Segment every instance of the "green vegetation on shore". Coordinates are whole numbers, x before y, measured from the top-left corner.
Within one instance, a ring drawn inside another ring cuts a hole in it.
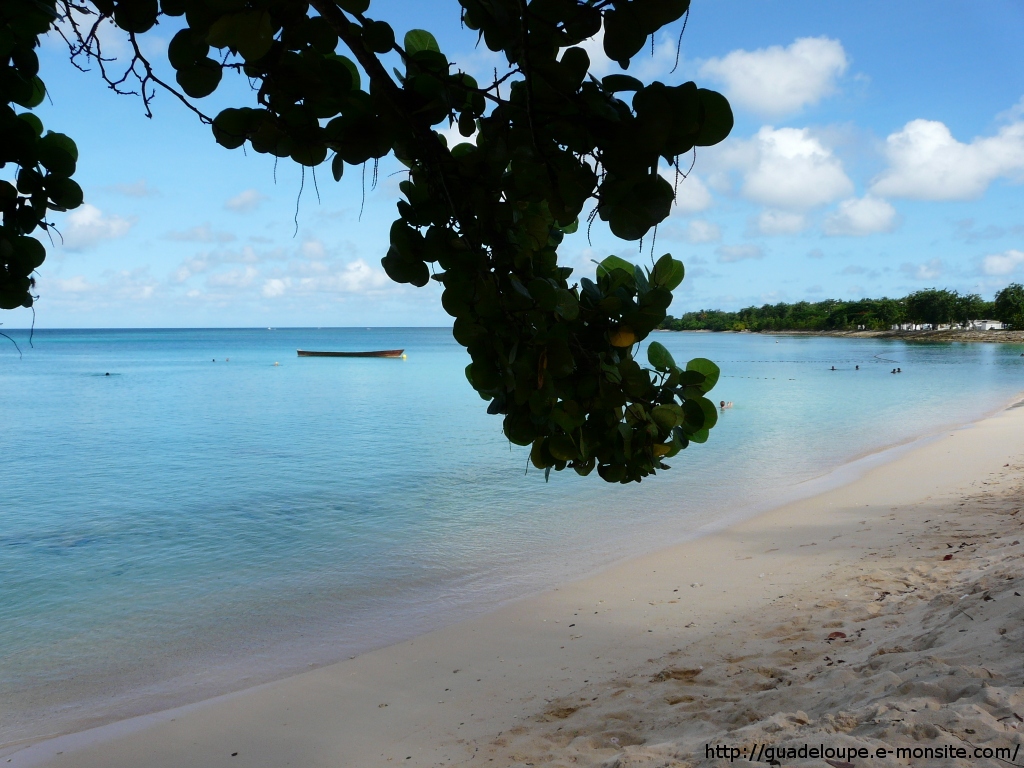
[[[886,330],[903,323],[939,325],[966,325],[975,320],[986,319],[1000,320],[1016,329],[1024,329],[1024,286],[1014,283],[999,291],[993,301],[985,301],[979,294],[965,294],[943,289],[928,289],[915,292],[901,298],[862,299],[854,301],[830,299],[818,302],[781,303],[747,307],[733,312],[718,310],[702,310],[686,313],[678,318],[668,315],[660,327],[667,330],[758,331],[804,330],[809,331],[852,330]]]

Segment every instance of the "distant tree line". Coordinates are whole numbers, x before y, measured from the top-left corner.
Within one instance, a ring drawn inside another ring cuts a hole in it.
[[[966,326],[973,321],[983,319],[999,320],[1016,329],[1024,329],[1024,286],[1014,283],[999,291],[993,301],[985,301],[979,294],[961,294],[956,291],[933,289],[920,290],[901,298],[864,299],[853,301],[830,299],[818,302],[781,303],[747,307],[734,312],[718,310],[702,310],[686,313],[678,318],[668,315],[660,327],[667,330],[759,331],[807,330],[812,331],[847,330],[886,330],[895,325],[912,323],[917,324]]]

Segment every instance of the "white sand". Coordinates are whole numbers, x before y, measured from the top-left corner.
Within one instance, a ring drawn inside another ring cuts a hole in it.
[[[2,757],[13,768],[32,765],[114,768],[447,765],[664,766],[729,763],[706,755],[706,745],[819,745],[870,748],[873,757],[853,764],[907,765],[907,759],[874,757],[878,747],[1017,747],[1024,739],[1024,490],[1024,408],[1014,408],[908,451],[844,487],[792,504],[708,537],[637,559],[473,620],[335,665],[201,704],[45,742]],[[1007,765],[995,759],[911,760],[914,765]],[[825,765],[820,759],[786,759],[781,762]]]

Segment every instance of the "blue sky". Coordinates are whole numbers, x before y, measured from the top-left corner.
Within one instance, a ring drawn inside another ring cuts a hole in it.
[[[848,3],[694,0],[679,67],[672,75],[678,24],[629,70],[670,84],[691,79],[729,95],[737,118],[733,134],[723,145],[698,152],[692,176],[680,185],[678,205],[659,230],[654,255],[669,251],[686,263],[688,275],[669,312],[821,298],[896,295],[935,285],[989,296],[1011,281],[1024,281],[1024,79],[1019,47],[1024,35],[1024,5],[1014,0],[993,0],[968,6],[953,2]],[[164,93],[157,97],[153,120],[145,119],[139,99],[112,94],[94,74],[74,70],[55,40],[40,53],[51,102],[39,110],[48,128],[73,135],[81,151],[77,178],[86,192],[87,206],[56,219],[64,237],[38,273],[37,327],[448,325],[435,284],[419,289],[391,284],[379,266],[398,197],[395,161],[382,162],[377,189],[363,188],[356,168],[335,184],[326,168],[306,179],[296,218],[301,178],[296,166],[219,147],[197,119]],[[460,28],[455,0],[376,0],[369,13],[392,23],[399,35],[416,26],[432,30],[451,59],[481,77],[500,61]],[[598,221],[588,242],[584,231],[566,239],[560,257],[580,275],[593,274],[592,260],[614,253],[636,260],[651,258],[649,246],[617,242]],[[246,87],[235,82],[199,104],[208,112],[252,102]],[[175,30],[165,25],[149,36],[149,50],[158,56]],[[596,41],[590,45],[595,75],[613,71]],[[31,314],[21,309],[0,318],[7,328],[28,326]],[[119,51],[113,34],[106,50]]]

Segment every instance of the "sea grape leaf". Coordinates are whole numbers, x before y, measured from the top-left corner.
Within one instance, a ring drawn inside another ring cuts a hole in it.
[[[440,53],[440,49],[435,38],[430,32],[420,29],[414,29],[407,32],[404,37],[404,47],[406,54],[411,55],[426,50]]]
[[[128,2],[123,1],[118,3],[114,12],[114,21],[118,27],[129,32],[140,34],[146,32],[156,23],[159,10],[157,0],[135,0]]]
[[[557,296],[556,310],[560,316],[566,320],[571,321],[575,320],[579,315],[579,302],[576,296],[572,291],[564,289],[558,289]]]
[[[673,258],[670,254],[664,254],[656,263],[652,275],[652,282],[657,286],[672,292],[683,281],[685,273],[684,266],[682,262]]]
[[[598,267],[598,273],[602,270],[609,275],[615,269],[622,270],[632,276],[634,272],[634,265],[630,262],[615,255],[611,255],[602,260]]]
[[[660,371],[667,371],[675,367],[675,362],[669,351],[660,343],[655,341],[650,344],[647,351],[649,363],[656,369]]]
[[[610,334],[609,341],[613,347],[628,348],[638,341],[636,334],[629,326],[622,326]]]
[[[722,142],[729,134],[734,124],[734,118],[730,105],[726,98],[719,93],[705,89],[699,89],[698,93],[700,97],[702,117],[699,130],[694,140],[695,146],[709,146]]]
[[[652,417],[659,426],[667,432],[682,422],[683,418],[682,408],[675,404],[661,404],[654,407],[651,412]]]
[[[687,435],[689,441],[700,444],[707,442],[709,435],[709,429],[702,429]]]
[[[607,11],[604,18],[604,36],[603,45],[606,55],[625,69],[629,67],[629,60],[641,50],[646,42],[647,34],[630,6],[626,4],[621,4],[614,9]]]
[[[382,21],[368,20],[363,27],[362,36],[368,47],[373,51],[377,53],[386,53],[394,48],[395,42],[394,31],[390,25]]]
[[[695,358],[687,363],[686,370],[699,372],[704,375],[704,380],[696,385],[705,393],[713,389],[717,383],[720,376],[720,368],[713,362],[705,358]]]
[[[332,54],[327,57],[330,60],[343,64],[348,71],[351,77],[351,89],[357,91],[361,88],[361,78],[359,70],[355,63],[346,56],[338,54]]]
[[[41,120],[35,115],[31,113],[22,113],[17,116],[19,120],[23,121],[30,126],[37,137],[42,136],[44,128]]]
[[[203,98],[213,93],[221,81],[222,75],[222,69],[216,61],[207,57],[200,60],[193,66],[176,71],[176,80],[186,94],[194,98]]]
[[[335,0],[335,1],[339,7],[348,12],[354,14],[361,14],[368,10],[370,4],[370,0]]]
[[[642,82],[636,78],[628,75],[620,74],[610,74],[601,79],[602,86],[605,90],[610,92],[635,91],[641,90],[644,86]]]
[[[717,423],[718,417],[718,411],[714,403],[708,399],[703,397],[695,398],[695,400],[704,413],[704,417],[703,430],[711,430]]]

